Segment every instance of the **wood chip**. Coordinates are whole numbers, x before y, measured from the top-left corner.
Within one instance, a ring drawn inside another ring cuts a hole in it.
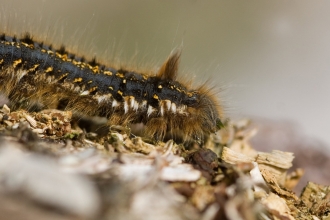
[[[274,166],[280,168],[285,169],[290,169],[288,168],[292,167],[292,162],[294,158],[293,153],[280,151],[276,150],[274,150],[270,153],[258,152],[258,154],[256,162],[260,164],[266,164]]]
[[[227,147],[224,147],[220,158],[224,161],[230,164],[247,163],[255,161],[255,158],[241,154]]]

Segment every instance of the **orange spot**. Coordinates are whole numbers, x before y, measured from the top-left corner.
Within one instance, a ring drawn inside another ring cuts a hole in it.
[[[80,77],[79,78],[75,78],[73,82],[75,83],[78,82],[82,82],[83,79]]]
[[[92,92],[96,90],[97,88],[98,87],[93,87],[89,89],[89,92]]]
[[[22,63],[22,59],[18,59],[18,60],[13,61],[13,67],[15,68],[18,64]]]
[[[35,71],[36,69],[39,65],[40,64],[35,64],[33,67],[28,70],[29,71]]]
[[[59,77],[59,80],[61,80],[67,76],[69,74],[67,73],[63,74]]]
[[[106,75],[112,76],[113,73],[110,71],[104,71],[103,73]]]
[[[124,75],[121,73],[117,73],[116,76],[120,78],[124,78]]]
[[[51,72],[52,70],[53,72],[53,67],[49,67],[44,71],[47,73]]]

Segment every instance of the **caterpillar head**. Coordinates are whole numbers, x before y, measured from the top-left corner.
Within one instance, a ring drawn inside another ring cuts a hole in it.
[[[210,90],[205,89],[205,86],[203,86],[196,91],[190,92],[189,97],[185,100],[188,107],[189,117],[187,121],[185,130],[187,130],[187,134],[191,136],[196,140],[203,141],[204,137],[219,130],[224,126],[221,119],[222,114],[222,110],[216,98],[212,94],[211,96]]]
[[[208,89],[206,84],[197,89],[189,89],[189,86],[184,84],[176,79],[180,54],[178,53],[173,53],[160,69],[157,75],[158,79],[166,86],[162,86],[163,94],[157,94],[157,97],[161,98],[162,102],[165,100],[170,100],[175,107],[174,110],[166,114],[164,113],[165,118],[157,116],[147,122],[148,132],[152,136],[160,136],[160,140],[168,131],[172,134],[182,134],[184,140],[194,139],[196,141],[200,143],[209,135],[219,130],[223,125],[222,120],[221,122],[222,111],[221,107],[217,100],[216,96],[212,94],[212,90]],[[162,103],[160,106],[164,106]]]

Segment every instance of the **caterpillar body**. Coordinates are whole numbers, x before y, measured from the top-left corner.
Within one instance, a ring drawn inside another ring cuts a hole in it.
[[[161,141],[167,133],[179,132],[184,135],[184,140],[193,139],[201,142],[205,137],[221,128],[222,108],[216,99],[204,85],[194,90],[176,80],[180,55],[179,53],[173,53],[155,74],[147,74],[122,68],[108,67],[98,63],[95,59],[88,61],[69,52],[63,47],[56,50],[50,46],[33,40],[28,33],[21,38],[13,37],[2,34],[0,38],[0,92],[4,93],[11,100],[12,108],[30,108],[37,103],[44,108],[56,108],[60,106],[75,113],[90,116],[104,116],[108,118],[109,125],[127,125],[141,122],[145,124],[145,135]]]

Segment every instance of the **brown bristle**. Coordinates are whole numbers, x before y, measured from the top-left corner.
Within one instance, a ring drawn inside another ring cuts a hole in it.
[[[24,34],[23,38],[20,39],[20,41],[28,44],[33,44],[34,42],[30,34],[29,33],[25,33],[25,36]]]
[[[160,78],[164,80],[175,80],[177,76],[179,62],[180,56],[180,52],[175,52],[177,53],[172,54],[168,59],[162,66],[159,71],[157,75]]]
[[[90,64],[91,66],[95,66],[99,65],[96,60],[96,57],[93,57],[91,61],[87,63]]]
[[[58,52],[60,54],[67,54],[67,52],[64,45],[62,45],[59,50],[56,50],[56,52]]]

